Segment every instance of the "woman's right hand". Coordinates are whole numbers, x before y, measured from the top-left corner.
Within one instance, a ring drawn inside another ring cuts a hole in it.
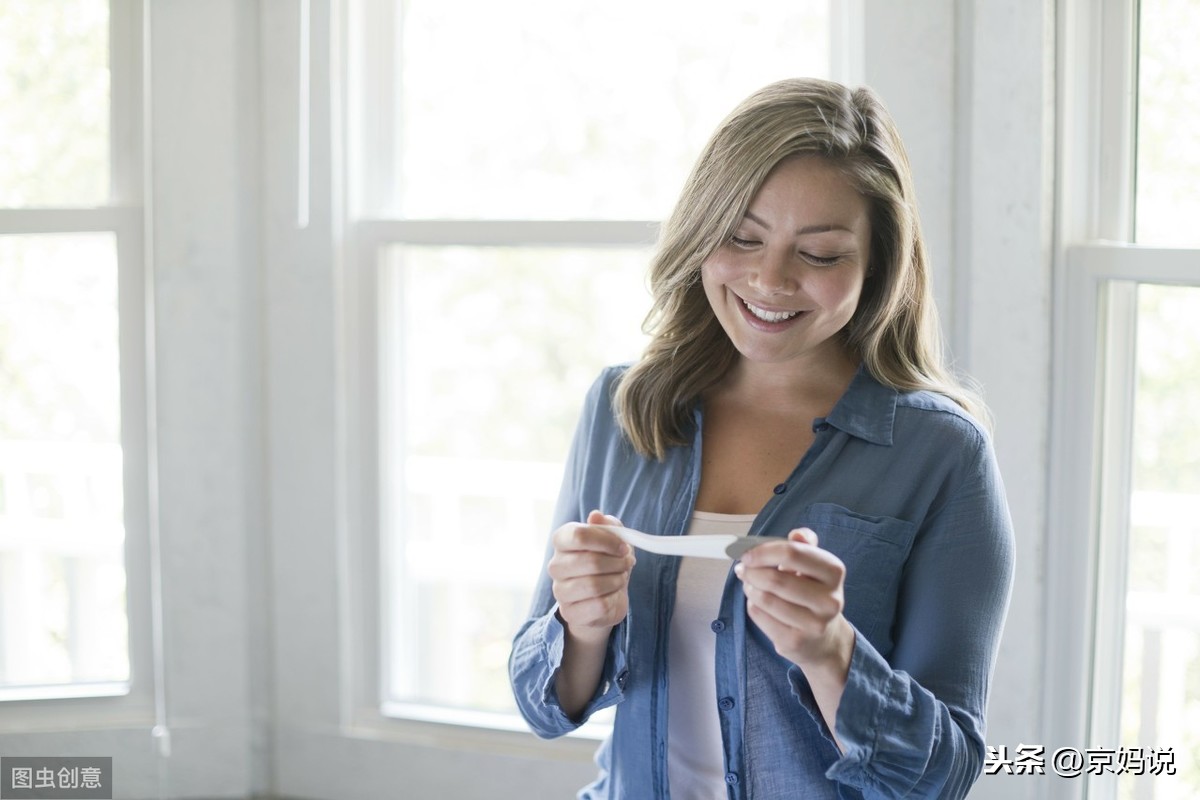
[[[632,548],[614,533],[595,526],[621,526],[619,519],[592,510],[585,523],[567,523],[555,531],[552,538],[554,553],[548,564],[548,572],[553,581],[552,592],[558,604],[558,614],[572,635],[581,640],[596,642],[606,640],[612,628],[627,616],[629,603],[628,588],[630,574],[635,562]]]

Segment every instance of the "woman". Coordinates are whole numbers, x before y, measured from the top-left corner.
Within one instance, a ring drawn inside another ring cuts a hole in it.
[[[651,269],[651,342],[639,363],[605,371],[588,395],[568,463],[546,567],[528,619],[515,638],[509,671],[519,707],[536,734],[550,738],[572,730],[600,709],[617,704],[613,734],[598,751],[599,776],[581,798],[963,797],[981,772],[987,689],[1010,593],[1013,553],[1011,524],[980,404],[944,367],[907,158],[893,123],[873,92],[815,80],[788,80],[765,87],[734,110],[706,146],[667,224]],[[622,525],[656,534],[697,536],[730,531],[763,539],[736,564],[631,551],[613,528]]]

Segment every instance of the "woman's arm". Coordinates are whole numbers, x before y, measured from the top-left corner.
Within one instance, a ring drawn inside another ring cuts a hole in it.
[[[574,721],[579,721],[584,710],[599,686],[607,651],[611,628],[590,636],[577,634],[568,626],[565,633],[562,662],[555,680],[555,687],[560,705],[565,715]]]
[[[963,798],[981,770],[985,751],[984,726],[989,682],[1008,602],[1013,568],[1012,528],[989,447],[984,443],[960,469],[947,501],[923,521],[903,568],[891,636],[893,645],[886,658],[842,616],[845,565],[801,531],[749,551],[737,569],[745,590],[748,616],[793,666],[788,674],[795,693],[843,754],[827,775],[857,789],[870,798],[916,797]]]
[[[570,522],[555,531],[547,564],[538,583],[529,617],[516,634],[509,662],[510,681],[518,707],[535,734],[549,738],[572,731],[596,710],[618,701],[621,689],[614,677],[625,668],[624,632],[628,607],[628,581],[634,558],[629,548],[611,532]],[[580,564],[601,564],[600,572],[575,574]],[[594,512],[588,519],[603,519],[599,524],[612,524],[617,521]],[[558,551],[554,542],[564,541],[569,547]]]
[[[547,572],[553,580],[552,591],[558,606],[556,613],[565,626],[562,661],[555,682],[559,703],[564,713],[573,720],[578,719],[599,686],[611,631],[627,614],[629,605],[628,590],[629,577],[635,561],[632,549],[614,534],[591,526],[620,525],[620,521],[593,510],[584,525],[568,524],[558,529],[553,538],[554,554],[547,566]]]
[[[605,449],[607,443],[601,418],[610,414],[606,399],[617,370],[607,370],[593,385],[586,398],[567,461],[554,517],[558,526],[549,543],[531,603],[529,615],[515,635],[509,661],[510,684],[519,710],[537,736],[555,737],[576,729],[593,711],[616,703],[623,694],[616,678],[625,668],[625,641],[628,574],[633,562],[632,554],[616,535],[574,521],[586,514],[585,497],[601,502],[588,487],[589,468],[595,472],[594,453]],[[609,576],[571,582],[584,563],[591,561],[591,572]],[[616,519],[600,516],[592,518],[618,524]],[[595,565],[606,559],[607,567],[596,570]],[[597,590],[598,584],[608,581],[607,590]],[[583,552],[568,556],[575,549]]]
[[[986,752],[985,723],[989,685],[1009,600],[1014,565],[1013,534],[1002,487],[989,446],[981,446],[967,464],[949,500],[922,524],[904,568],[893,630],[894,645],[886,659],[859,633],[834,727],[845,754],[829,771],[830,777],[860,789],[869,798],[917,797],[964,798],[981,771]],[[794,687],[804,682],[795,674]]]

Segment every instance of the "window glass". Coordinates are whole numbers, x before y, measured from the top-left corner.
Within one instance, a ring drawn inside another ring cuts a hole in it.
[[[1138,292],[1138,310],[1133,445],[1133,487],[1129,525],[1129,562],[1120,743],[1127,749],[1173,748],[1179,775],[1165,779],[1129,771],[1121,774],[1119,797],[1123,800],[1169,800],[1200,796],[1200,513],[1200,421],[1194,411],[1200,404],[1200,330],[1194,323],[1200,316],[1200,287],[1141,285]]]
[[[619,0],[599,6],[538,0],[519,7],[456,0],[396,0],[373,11],[397,10],[395,48],[378,46],[391,21],[357,31],[368,57],[349,106],[365,148],[357,173],[376,217],[456,220],[463,246],[414,246],[403,243],[404,227],[377,253],[382,302],[379,327],[384,709],[415,705],[507,713],[514,711],[505,668],[512,635],[525,614],[544,554],[563,465],[583,397],[602,366],[637,359],[645,341],[639,330],[650,305],[645,280],[649,248],[598,244],[594,228],[558,226],[564,220],[661,220],[668,214],[699,151],[725,114],[752,91],[786,76],[829,77],[832,4],[825,0],[771,0],[742,6],[708,0],[643,3]],[[556,245],[471,248],[474,221],[535,220]],[[563,238],[571,230],[586,231],[576,245]]]
[[[1143,244],[1192,247],[1200,245],[1200,172],[1200,149],[1197,145],[1197,133],[1200,129],[1200,48],[1195,45],[1200,32],[1200,4],[1194,0],[1140,0],[1140,42],[1138,64],[1136,240]]]
[[[0,5],[0,207],[63,206],[92,206],[107,202],[109,194],[110,105],[109,48],[109,8],[106,0],[5,0]]]
[[[519,5],[453,0],[407,0],[402,4],[400,118],[399,214],[408,218],[660,219],[667,214],[696,155],[723,115],[754,89],[783,77],[829,75],[829,0],[767,0],[746,5],[715,0],[583,3],[534,0]]]
[[[1200,426],[1193,413],[1200,401],[1200,335],[1194,321],[1200,316],[1200,286],[1140,284],[1137,293],[1134,403],[1132,429],[1130,516],[1126,526],[1128,563],[1120,717],[1121,746],[1136,753],[1171,747],[1178,774],[1164,779],[1140,770],[1127,770],[1119,776],[1118,797],[1122,800],[1171,800],[1200,795],[1200,607],[1200,458]],[[1200,5],[1190,0],[1140,0],[1137,68],[1135,238],[1139,244],[1179,247],[1200,246],[1195,220],[1200,213],[1200,158],[1193,133],[1200,128],[1200,53],[1193,44],[1200,29]]]
[[[0,235],[0,688],[49,684],[125,681],[129,675],[125,606],[116,244],[112,234]]]
[[[387,248],[381,276],[394,329],[385,334],[383,360],[384,484],[386,627],[390,634],[386,657],[386,700],[502,712],[514,710],[505,665],[512,636],[525,615],[544,550],[565,457],[583,396],[603,365],[636,359],[645,341],[639,330],[650,303],[642,280],[647,253],[641,249],[410,247]]]

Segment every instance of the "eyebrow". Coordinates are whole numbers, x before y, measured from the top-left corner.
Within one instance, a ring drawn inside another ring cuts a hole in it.
[[[853,231],[845,226],[832,224],[807,225],[795,231],[795,235],[803,235],[836,231],[842,231],[853,233]],[[767,230],[771,230],[771,226],[762,219],[750,211],[746,211],[744,216]]]

